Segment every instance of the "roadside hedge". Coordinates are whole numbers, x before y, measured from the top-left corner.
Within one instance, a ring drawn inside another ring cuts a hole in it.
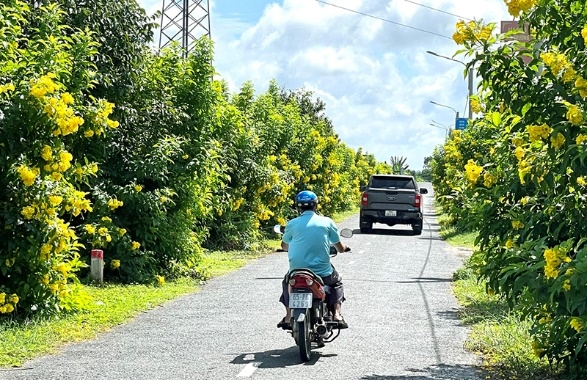
[[[498,293],[507,300],[511,308],[521,310],[532,322],[533,347],[537,355],[569,366],[586,364],[587,318],[587,226],[584,222],[587,214],[587,169],[585,165],[587,134],[585,115],[587,91],[587,57],[585,53],[587,42],[587,5],[582,1],[506,1],[511,14],[530,27],[532,42],[519,43],[509,35],[491,35],[495,25],[476,21],[459,23],[453,39],[465,48],[459,52],[469,58],[468,67],[474,67],[481,80],[478,94],[471,100],[478,116],[463,133],[454,132],[443,146],[435,151],[432,165],[437,199],[458,226],[479,231],[477,242],[479,248],[472,259],[480,279],[486,282],[488,291]]]

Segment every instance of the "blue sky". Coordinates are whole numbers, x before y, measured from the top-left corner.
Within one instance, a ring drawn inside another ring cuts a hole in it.
[[[454,127],[455,111],[465,116],[468,91],[461,64],[427,54],[428,50],[451,57],[459,48],[450,38],[459,17],[497,22],[511,19],[502,0],[324,0],[329,3],[380,18],[376,19],[313,0],[210,0],[211,30],[215,46],[215,67],[220,76],[228,82],[232,91],[236,93],[244,81],[251,80],[258,93],[265,91],[271,78],[289,89],[306,88],[326,103],[326,114],[333,122],[336,131],[344,142],[355,149],[361,148],[389,162],[389,156],[405,156],[411,169],[422,169],[424,157],[431,155],[435,146],[443,143],[447,128]],[[137,0],[151,14],[162,8],[163,0]],[[400,23],[423,31],[393,24]],[[434,105],[431,100],[447,107]],[[430,123],[443,125],[435,127]]]

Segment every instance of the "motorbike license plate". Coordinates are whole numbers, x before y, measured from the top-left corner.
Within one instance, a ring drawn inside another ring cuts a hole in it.
[[[289,308],[311,308],[312,306],[313,294],[311,293],[290,293],[289,300]]]
[[[385,216],[397,216],[397,211],[395,210],[385,210]]]

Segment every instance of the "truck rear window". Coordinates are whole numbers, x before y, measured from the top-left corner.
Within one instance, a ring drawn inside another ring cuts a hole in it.
[[[371,187],[376,188],[390,188],[411,189],[415,189],[414,183],[411,179],[395,178],[374,177],[371,181]]]

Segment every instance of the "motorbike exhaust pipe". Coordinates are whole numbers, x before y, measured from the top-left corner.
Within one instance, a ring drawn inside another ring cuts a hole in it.
[[[323,337],[324,336],[328,333],[326,325],[322,324],[318,324],[320,325],[317,325],[316,330],[317,334]]]

